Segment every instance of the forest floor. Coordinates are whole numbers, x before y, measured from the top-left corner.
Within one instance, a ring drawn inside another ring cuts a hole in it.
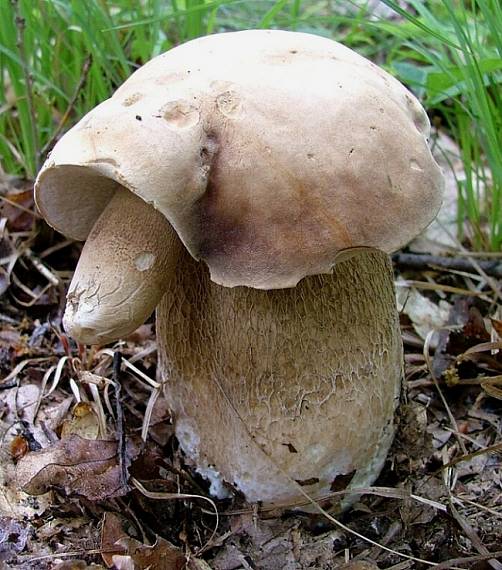
[[[0,568],[40,569],[133,568],[207,570],[373,568],[400,570],[410,568],[502,568],[502,435],[501,431],[502,367],[501,259],[437,255],[433,258],[396,256],[396,280],[405,354],[405,378],[395,441],[379,480],[345,513],[331,515],[268,511],[246,505],[240,497],[224,501],[208,499],[207,484],[184,464],[161,391],[156,388],[156,348],[153,322],[144,325],[123,342],[108,349],[94,351],[78,347],[63,334],[61,324],[66,289],[81,246],[54,233],[35,214],[31,183],[4,176],[0,183],[0,420],[1,424],[0,501]]]

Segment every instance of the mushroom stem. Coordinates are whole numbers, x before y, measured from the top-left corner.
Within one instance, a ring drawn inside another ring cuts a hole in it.
[[[393,274],[388,255],[366,251],[336,265],[333,275],[306,276],[295,288],[265,291],[245,287],[225,288],[210,282],[207,268],[185,255],[157,310],[157,336],[161,369],[165,383],[165,395],[175,418],[176,435],[186,455],[212,483],[211,492],[222,497],[222,480],[232,484],[245,494],[248,500],[276,504],[290,504],[304,497],[298,492],[298,484],[312,497],[326,496],[330,490],[370,486],[381,469],[394,433],[393,416],[399,394],[402,371],[402,346],[394,297]]]
[[[104,344],[125,336],[133,331],[147,319],[161,299],[166,289],[169,274],[173,273],[179,256],[181,244],[175,232],[164,216],[140,198],[125,189],[118,189],[95,224],[85,244],[68,292],[67,306],[63,320],[64,327],[68,334],[80,342],[88,344]]]

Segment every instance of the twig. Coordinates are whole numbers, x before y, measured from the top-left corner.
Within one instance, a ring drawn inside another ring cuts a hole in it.
[[[92,61],[92,56],[89,54],[84,61],[80,79],[73,93],[66,110],[60,120],[58,125],[53,133],[51,137],[41,150],[39,154],[40,157],[45,157],[46,153],[51,150],[55,143],[75,106],[78,97],[87,79]]]
[[[499,512],[494,509],[481,504],[463,497],[456,496],[452,495],[452,500],[464,506],[464,502],[478,509],[486,512],[498,518],[502,518],[502,512]]]
[[[431,378],[438,393],[449,418],[455,436],[464,455],[468,454],[467,450],[463,441],[459,434],[459,429],[455,418],[452,413],[447,401],[441,389],[437,378],[433,371],[432,361],[430,355],[429,346],[433,336],[436,332],[436,330],[431,330],[428,334],[425,341],[423,351],[424,356]]]
[[[124,419],[120,396],[121,389],[120,382],[121,363],[122,357],[120,351],[115,351],[113,357],[113,375],[112,375],[115,386],[116,408],[116,428],[118,444],[118,454],[122,486],[127,487],[128,476],[125,462],[126,448],[126,443],[124,427]]]
[[[34,217],[38,219],[42,219],[42,216],[37,213],[36,211],[26,207],[12,200],[11,200],[5,196],[0,196],[0,200]]]
[[[474,269],[482,276],[493,291],[496,295],[498,299],[502,301],[502,293],[496,281],[487,275],[477,260],[473,258],[469,258],[469,260]],[[456,242],[458,249],[464,253],[468,251],[462,244],[442,223],[438,221],[438,223],[442,229],[449,237],[451,239]]]
[[[459,271],[472,272],[473,266],[471,260],[455,257],[451,257],[421,254],[401,253],[397,253],[392,256],[393,262],[401,268],[412,269],[420,271],[431,269],[457,270]],[[488,275],[497,278],[502,278],[502,262],[497,260],[493,261],[481,260],[477,262],[480,268]]]
[[[51,357],[40,357],[38,358],[29,358],[18,363],[12,371],[4,378],[0,380],[0,386],[8,383],[12,380],[16,380],[17,376],[22,370],[26,365],[30,364],[46,362],[51,360]]]
[[[475,531],[466,518],[460,514],[454,506],[452,501],[450,499],[450,510],[453,517],[471,542],[481,555],[490,555],[488,548],[484,545]],[[488,564],[495,570],[502,570],[502,564],[494,558],[487,559]]]
[[[38,256],[41,260],[56,252],[71,245],[76,241],[72,239],[68,239],[49,247],[39,254]]]
[[[33,265],[44,278],[54,286],[58,286],[60,283],[60,279],[53,274],[41,261],[31,250],[32,249],[28,248],[24,252],[25,256],[29,258]]]
[[[211,498],[201,495],[166,492],[155,492],[147,490],[142,484],[141,482],[132,476],[131,481],[132,485],[144,495],[148,498],[155,500],[199,499],[210,503],[214,511],[215,517],[215,526],[210,537],[207,541],[205,545],[204,544],[198,552],[199,554],[206,550],[212,542],[215,536],[219,526],[219,513],[215,502]]]
[[[473,291],[463,288],[439,284],[436,284],[414,280],[405,280],[401,279],[395,282],[395,287],[405,287],[407,288],[414,287],[418,289],[430,290],[438,292],[439,291],[472,297],[477,297],[490,302],[491,300],[487,295],[481,292]]]
[[[436,570],[446,570],[450,568],[455,565],[460,565],[469,564],[482,561],[487,560],[494,558],[498,558],[502,556],[502,551],[497,551],[489,554],[462,558],[456,558],[447,560],[440,563],[436,566]]]

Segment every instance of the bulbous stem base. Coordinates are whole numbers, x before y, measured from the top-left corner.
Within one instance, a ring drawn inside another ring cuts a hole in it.
[[[387,255],[378,252],[364,252],[337,265],[333,274],[305,278],[293,289],[262,291],[243,287],[225,288],[211,282],[205,267],[186,256],[170,283],[157,312],[157,335],[165,393],[176,420],[176,434],[186,455],[213,482],[212,492],[222,494],[221,479],[231,484],[244,493],[248,500],[276,504],[290,504],[305,499],[299,489],[314,497],[323,496],[336,489],[371,484],[380,471],[392,439],[394,413],[399,395],[402,372],[402,347],[395,304],[392,269]]]

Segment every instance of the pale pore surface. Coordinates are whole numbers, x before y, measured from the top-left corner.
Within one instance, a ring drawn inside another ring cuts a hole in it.
[[[286,502],[302,497],[277,465],[291,477],[304,483],[303,490],[315,496],[328,492],[335,477],[348,474],[347,483],[356,469],[358,485],[370,484],[378,474],[391,441],[394,411],[399,391],[402,354],[390,264],[385,254],[363,253],[339,265],[333,274],[306,278],[294,289],[267,292],[244,288],[227,289],[211,283],[206,269],[186,255],[179,270],[170,282],[157,313],[157,332],[165,392],[175,417],[177,435],[184,450],[202,471],[212,466],[252,501]]]

